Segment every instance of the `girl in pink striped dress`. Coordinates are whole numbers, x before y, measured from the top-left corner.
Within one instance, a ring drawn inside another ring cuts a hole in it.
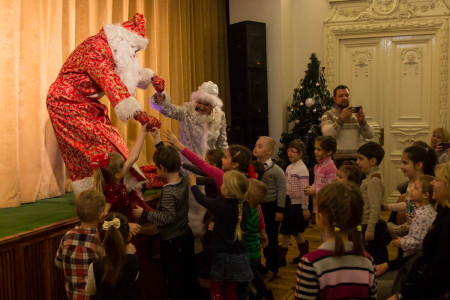
[[[337,169],[332,157],[336,151],[337,147],[336,141],[333,137],[327,136],[318,136],[315,141],[315,149],[314,153],[317,163],[314,168],[314,184],[305,188],[305,194],[313,197],[313,214],[317,213],[317,205],[316,196],[321,189],[327,185],[333,182],[335,178],[337,173]]]
[[[317,198],[318,211],[316,215],[316,225],[324,234],[324,242],[318,249],[303,256],[298,266],[295,299],[377,299],[377,286],[373,259],[364,249],[362,240],[361,227],[363,204],[362,194],[358,186],[351,183],[334,183],[326,186],[318,193]]]

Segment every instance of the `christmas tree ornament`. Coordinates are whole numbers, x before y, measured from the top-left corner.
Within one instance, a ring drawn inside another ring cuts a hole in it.
[[[280,138],[280,142],[283,143],[284,143],[284,138],[282,138],[284,137]]]
[[[314,108],[313,111],[315,114],[317,111],[317,109]]]
[[[282,152],[280,152],[282,151],[278,152],[278,156],[281,157],[282,157]]]
[[[315,85],[317,87],[320,85],[317,81]]]
[[[326,110],[326,106],[322,106],[322,110]]]
[[[292,108],[291,106],[290,111],[293,112],[294,110],[293,106]]]
[[[300,106],[304,106],[304,103],[302,102],[300,102]]]
[[[315,100],[312,98],[307,98],[305,101],[305,105],[309,108],[315,104]]]
[[[291,123],[292,120],[290,119],[288,119],[288,123]]]
[[[312,132],[312,130],[308,130],[308,133],[311,134]]]

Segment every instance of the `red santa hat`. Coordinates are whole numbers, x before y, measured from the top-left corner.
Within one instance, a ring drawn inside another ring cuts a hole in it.
[[[194,101],[200,100],[208,103],[212,106],[222,108],[223,104],[222,100],[218,97],[218,86],[211,81],[207,81],[209,82],[205,82],[200,86],[199,86],[197,91],[192,93],[191,96],[191,100]]]
[[[146,37],[146,21],[144,16],[140,13],[136,13],[131,20],[129,20],[121,24],[108,24],[104,26],[104,30],[107,37],[109,43],[114,40],[121,41],[126,41],[132,46],[138,47],[140,51],[145,49],[148,43],[148,39]]]

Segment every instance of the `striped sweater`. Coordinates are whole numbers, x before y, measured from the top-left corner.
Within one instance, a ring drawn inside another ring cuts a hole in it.
[[[188,214],[189,206],[188,202],[189,194],[189,185],[187,175],[180,173],[180,181],[176,183],[169,183],[163,186],[156,212],[153,212],[144,210],[142,213],[142,218],[157,225],[161,240],[167,240],[175,238],[185,233],[189,230],[188,219]]]
[[[334,243],[325,242],[317,250],[303,256],[302,260],[299,264],[297,272],[297,282],[295,299],[376,299],[377,293],[377,285],[375,275],[375,267],[370,254],[366,253],[366,256],[360,256],[352,253],[353,247],[353,243],[349,242],[345,242],[344,246],[346,251],[344,255],[340,257],[333,257]]]
[[[259,219],[258,208],[254,207],[251,207],[249,216],[247,220],[246,227],[246,239],[247,249],[251,260],[252,259],[256,259],[261,257],[260,246],[259,223]]]

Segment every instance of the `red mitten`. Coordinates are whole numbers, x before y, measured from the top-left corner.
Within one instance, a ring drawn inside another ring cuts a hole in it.
[[[158,75],[154,75],[151,79],[152,84],[155,90],[160,94],[164,92],[165,88],[165,83],[164,79],[163,79],[159,76]]]
[[[148,129],[151,130],[155,127],[158,128],[162,127],[161,126],[161,124],[159,120],[154,117],[149,115],[144,111],[137,111],[134,116],[135,120],[139,121],[142,125],[148,123]]]

